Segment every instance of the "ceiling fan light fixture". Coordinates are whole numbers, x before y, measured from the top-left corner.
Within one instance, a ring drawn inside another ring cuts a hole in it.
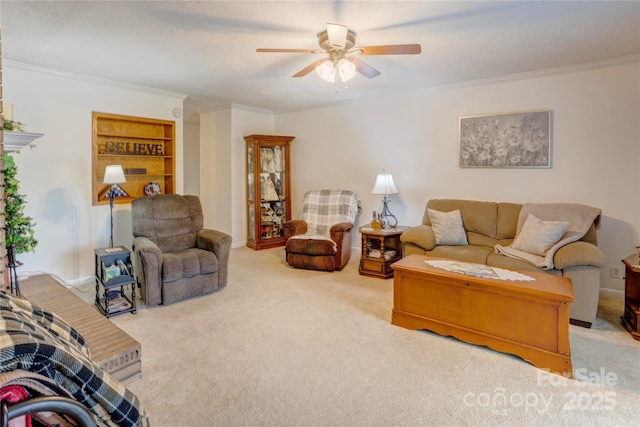
[[[344,49],[346,44],[347,39],[348,27],[339,24],[327,23],[327,32],[330,45],[334,47]]]
[[[355,64],[351,61],[347,59],[343,58],[338,62],[337,66],[340,77],[343,82],[347,81],[354,77],[358,73]]]
[[[355,47],[356,41],[356,33],[344,25],[328,23],[326,29],[317,34],[320,50],[259,48],[256,52],[275,52],[308,53],[313,54],[326,53],[329,58],[318,59],[293,75],[294,78],[303,77],[315,69],[317,74],[324,80],[331,83],[335,83],[337,88],[341,82],[346,82],[359,73],[370,79],[379,75],[379,71],[359,59],[356,55],[383,55],[416,54],[421,53],[421,46],[417,44],[408,44]]]
[[[340,81],[345,82],[353,78],[357,73],[356,65],[348,59],[342,58],[336,64],[330,60],[325,60],[315,68],[317,74],[324,80],[333,84],[336,80],[336,73],[340,76]]]
[[[333,64],[330,60],[326,60],[319,65],[315,69],[317,74],[324,80],[331,83],[335,82],[335,68]]]

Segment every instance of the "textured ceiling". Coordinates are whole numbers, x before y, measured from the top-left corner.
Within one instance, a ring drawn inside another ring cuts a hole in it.
[[[174,1],[82,1],[16,2],[3,0],[0,5],[3,59],[188,94],[185,104],[186,119],[194,117],[194,113],[234,103],[281,112],[322,105],[358,98],[434,87],[454,83],[640,54],[640,2],[589,1],[585,2],[553,1],[478,2],[446,1],[294,1]],[[382,72],[372,80],[358,75],[336,94],[334,85],[324,82],[314,72],[295,80],[291,76],[320,57],[311,54],[255,53],[258,47],[317,49],[317,33],[325,29],[327,21],[344,24],[357,33],[356,45],[365,46],[391,44],[419,43],[423,46],[421,55],[365,56],[360,58]]]

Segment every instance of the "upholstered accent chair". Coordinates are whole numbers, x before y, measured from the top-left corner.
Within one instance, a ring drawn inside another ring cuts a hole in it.
[[[289,265],[296,268],[330,271],[341,270],[348,262],[351,256],[352,231],[356,216],[359,210],[356,192],[345,190],[312,190],[304,193],[301,218],[284,223],[284,229],[286,241],[286,260]]]
[[[132,202],[133,251],[135,255],[134,268],[141,287],[141,296],[147,305],[168,304],[191,297],[210,293],[225,287],[227,282],[229,253],[231,244],[231,236],[219,231],[203,228],[203,213],[198,197],[172,194],[138,198]]]

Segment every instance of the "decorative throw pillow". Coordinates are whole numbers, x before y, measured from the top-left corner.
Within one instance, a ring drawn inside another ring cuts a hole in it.
[[[468,245],[468,243],[460,211],[442,212],[427,208],[428,216],[432,224],[432,228],[435,235],[435,240],[438,245],[448,245],[455,246]]]
[[[544,256],[548,250],[558,242],[566,232],[569,226],[569,221],[543,221],[530,213],[524,223],[522,228],[511,246],[512,248],[537,255]]]

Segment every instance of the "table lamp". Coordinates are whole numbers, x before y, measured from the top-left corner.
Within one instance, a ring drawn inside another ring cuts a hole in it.
[[[106,184],[111,184],[111,186],[107,195],[108,195],[110,202],[110,248],[114,247],[113,246],[113,207],[114,199],[116,192],[119,188],[117,184],[126,182],[126,180],[123,169],[121,165],[106,165],[103,183]]]
[[[392,175],[388,173],[383,169],[382,173],[378,174],[370,194],[376,194],[383,195],[383,209],[380,215],[384,228],[391,227],[396,227],[398,222],[396,217],[389,211],[388,205],[389,201],[386,195],[399,193],[399,192],[393,181]]]

